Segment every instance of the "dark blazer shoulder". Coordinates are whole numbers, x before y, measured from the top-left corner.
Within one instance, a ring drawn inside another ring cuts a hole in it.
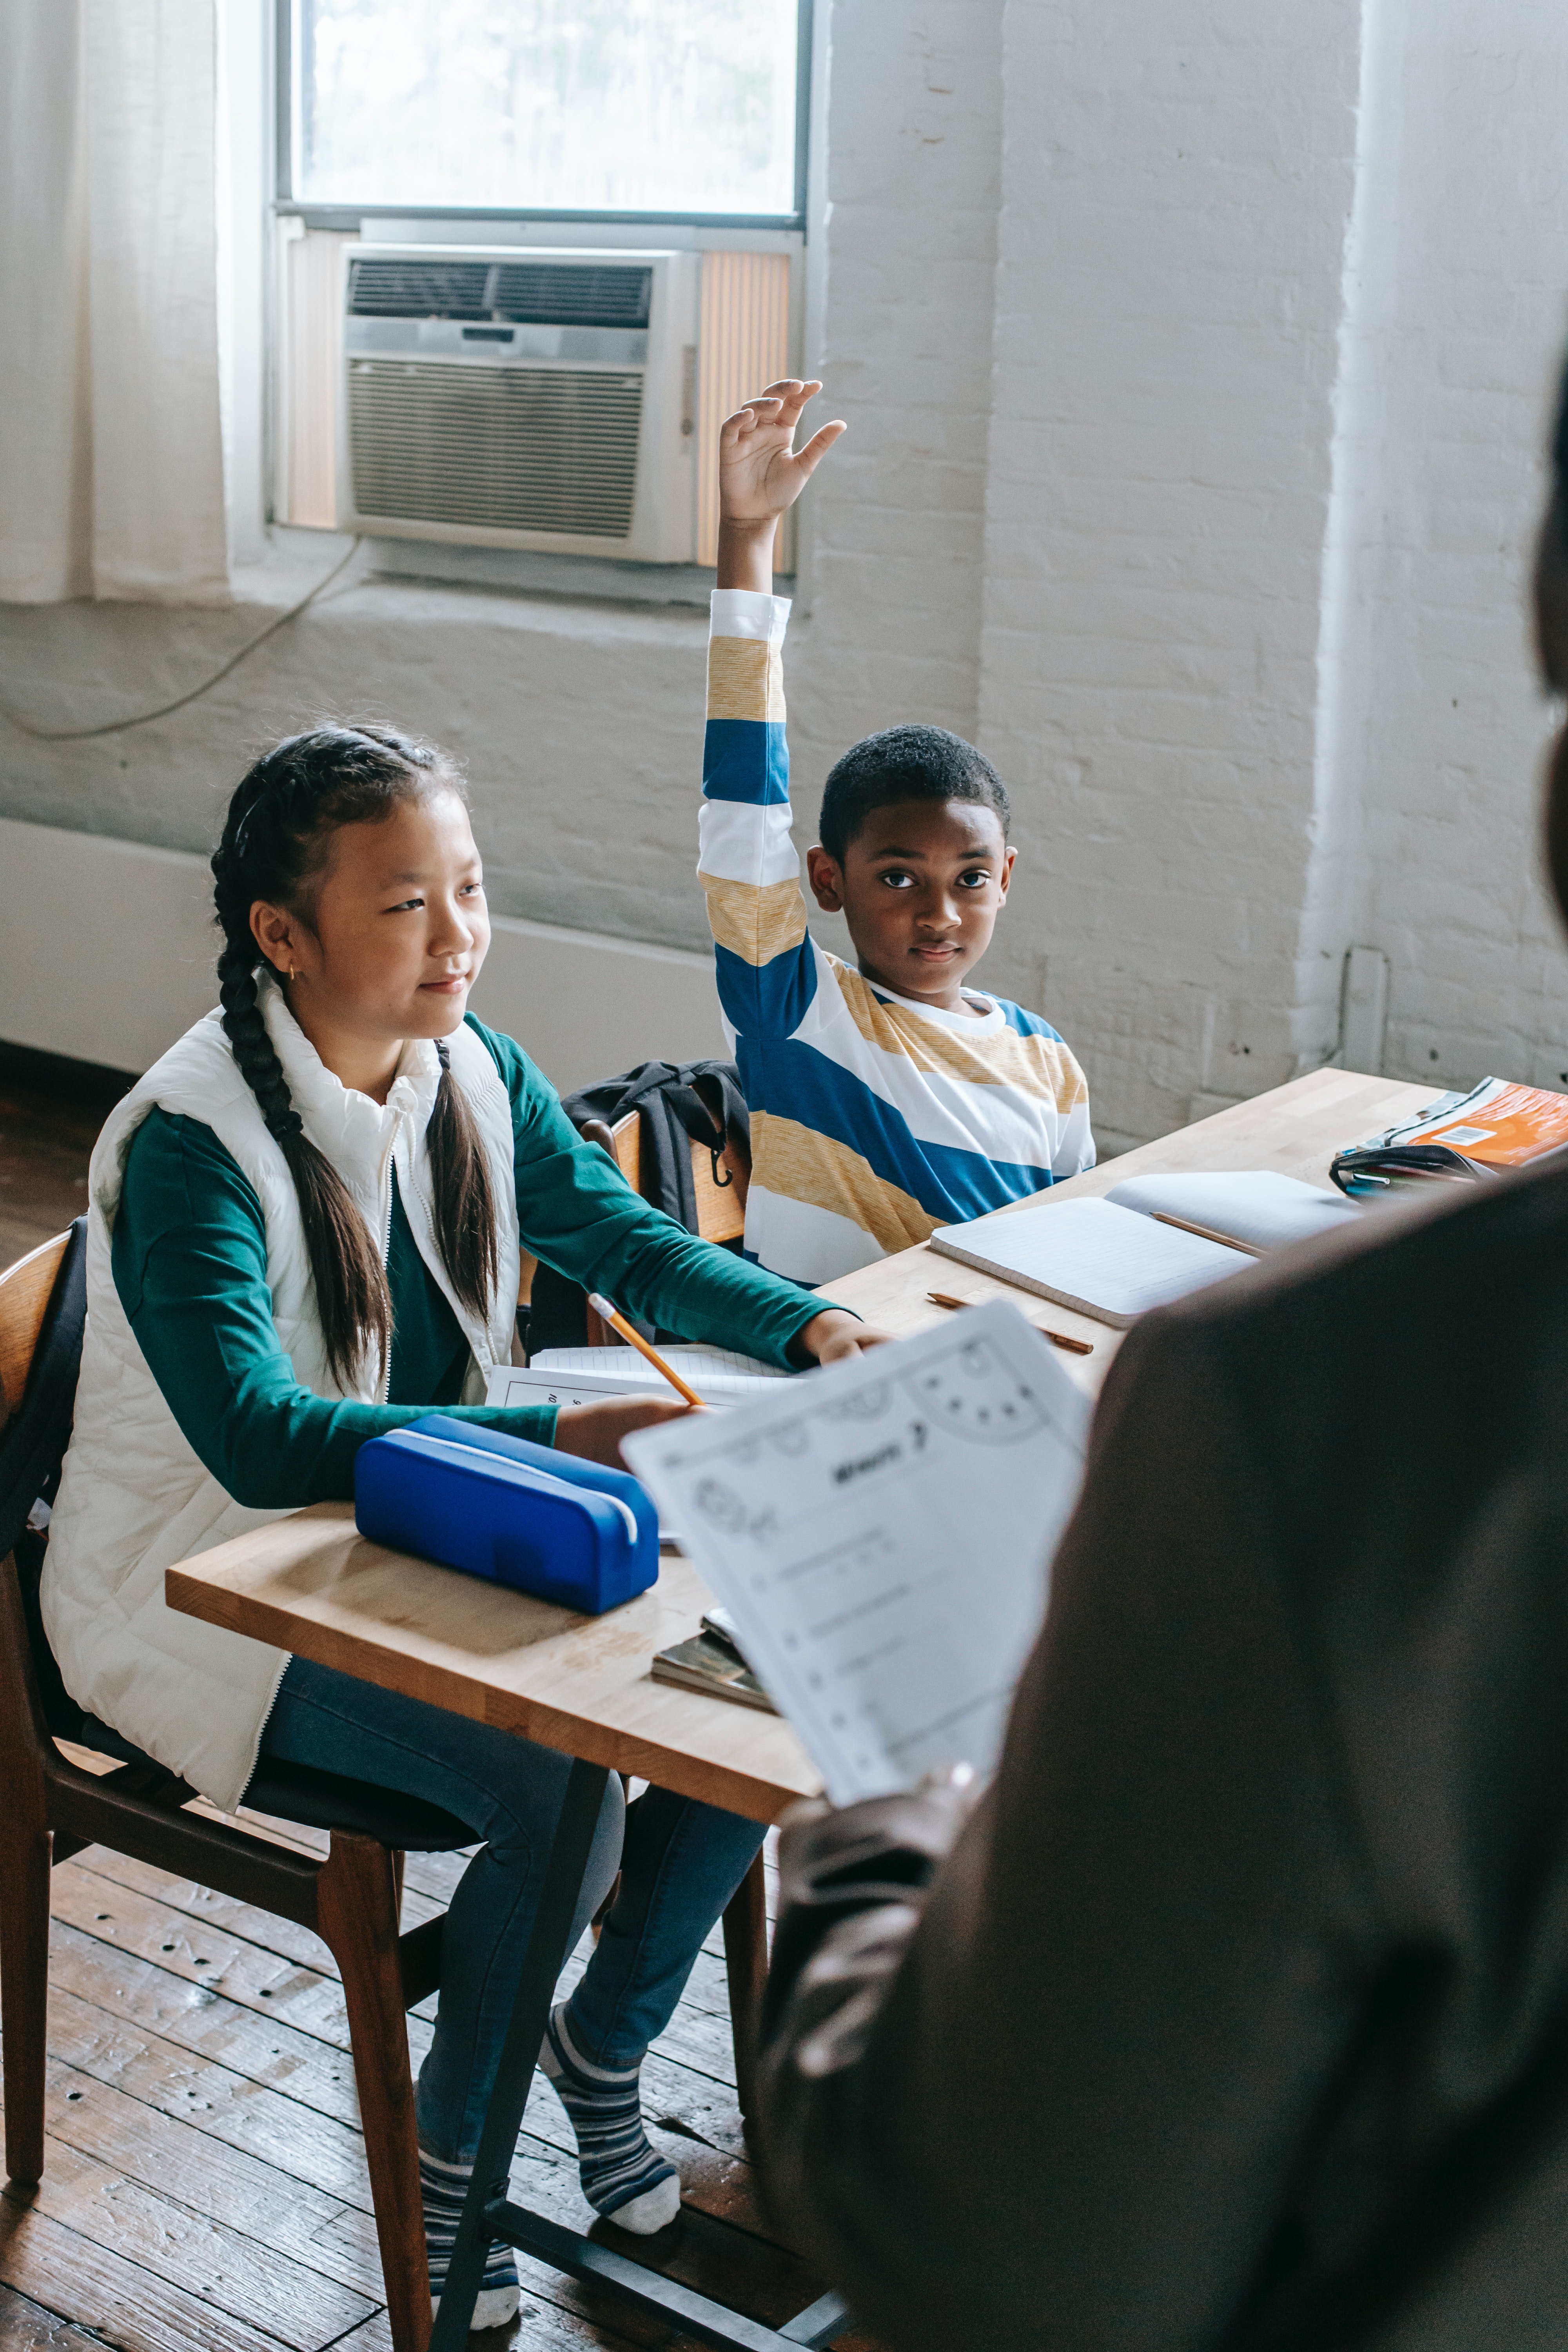
[[[1370,1212],[1362,1229],[1310,1243],[1146,1319],[1131,1336],[1116,1374],[1131,1380],[1141,1367],[1203,1383],[1236,1427],[1271,1496],[1284,1547],[1316,1582],[1331,1557],[1369,1563],[1394,1548],[1415,1556],[1425,1528],[1436,1531],[1473,1512],[1477,1498],[1523,1473],[1532,1479],[1558,1453],[1557,1397],[1568,1396],[1568,1170],[1555,1165],[1447,1192],[1438,1202]]]
[[[1262,1260],[1234,1278],[1148,1318],[1148,1324],[1184,1327],[1219,1348],[1247,1345],[1254,1336],[1317,1334],[1331,1350],[1336,1339],[1360,1345],[1384,1317],[1396,1313],[1404,1324],[1450,1323],[1457,1305],[1515,1299],[1539,1284],[1568,1279],[1568,1165],[1552,1165],[1467,1186],[1442,1187],[1441,1197],[1370,1208],[1360,1223]],[[1467,1348],[1485,1334],[1455,1334]]]

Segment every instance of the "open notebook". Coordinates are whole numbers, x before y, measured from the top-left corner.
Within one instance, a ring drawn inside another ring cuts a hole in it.
[[[1365,1213],[1344,1197],[1270,1171],[1131,1178],[1103,1198],[1052,1202],[936,1230],[929,1239],[933,1250],[1109,1324],[1126,1328],[1143,1313],[1237,1272],[1261,1254],[1354,1223]]]

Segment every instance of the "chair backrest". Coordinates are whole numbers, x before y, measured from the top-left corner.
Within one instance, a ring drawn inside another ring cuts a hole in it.
[[[86,1218],[0,1274],[0,1372],[7,1416],[0,1432],[0,1559],[14,1549],[36,1500],[51,1495],[69,1436],[86,1312]]]
[[[561,1107],[581,1134],[607,1152],[635,1191],[700,1238],[720,1245],[738,1245],[743,1238],[745,1206],[751,1171],[748,1118],[734,1064],[710,1061],[687,1064],[649,1063],[564,1097]],[[614,1337],[587,1306],[585,1292],[549,1266],[529,1267],[520,1297],[528,1308],[527,1344],[531,1353],[560,1347],[607,1344]]]
[[[0,1570],[9,1581],[0,1599],[5,1632],[0,1641],[0,1748],[42,1757],[51,1732],[74,1738],[81,1728],[81,1713],[68,1698],[43,1630],[38,1591],[45,1539],[26,1526],[36,1502],[53,1499],[71,1427],[86,1311],[86,1219],[78,1219],[73,1226],[0,1275],[0,1365],[4,1370],[6,1417],[0,1428]]]
[[[688,1138],[699,1233],[704,1240],[725,1244],[744,1236],[744,1208],[750,1173],[749,1157],[735,1139],[727,1141],[718,1156],[729,1180],[723,1186],[716,1180],[712,1148],[694,1138]],[[597,1120],[584,1121],[584,1133],[609,1150],[634,1190],[643,1192],[643,1121],[635,1109],[609,1127]]]
[[[69,1231],[54,1237],[0,1272],[0,1425],[20,1411],[32,1360],[58,1271],[70,1244]]]

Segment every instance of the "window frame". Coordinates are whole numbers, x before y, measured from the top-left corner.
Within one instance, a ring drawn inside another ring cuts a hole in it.
[[[662,209],[645,211],[522,207],[489,207],[308,201],[295,197],[293,187],[296,123],[296,97],[293,72],[295,0],[275,0],[274,71],[275,95],[274,212],[277,215],[300,218],[308,228],[356,229],[363,219],[449,220],[479,224],[530,222],[638,226],[677,226],[755,231],[793,231],[805,237],[806,232],[812,80],[813,0],[796,0],[797,45],[795,109],[795,208],[787,213],[763,214]]]

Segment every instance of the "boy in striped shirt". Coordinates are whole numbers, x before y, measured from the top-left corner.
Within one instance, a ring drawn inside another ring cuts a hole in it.
[[[1059,1034],[1037,1015],[963,985],[987,946],[1012,876],[1007,794],[990,762],[959,737],[926,726],[894,727],[851,748],[830,772],[806,875],[818,906],[845,914],[858,964],[854,969],[810,940],[791,832],[781,652],[790,605],[772,595],[772,550],[779,520],[845,425],[832,422],[795,452],[794,427],[819,383],[777,382],[721,427],[719,586],[712,599],[700,870],[714,938],[721,1003],[752,1118],[752,1174],[745,1217],[745,1254],[773,1271],[814,1286],[1094,1165],[1085,1077]]]

